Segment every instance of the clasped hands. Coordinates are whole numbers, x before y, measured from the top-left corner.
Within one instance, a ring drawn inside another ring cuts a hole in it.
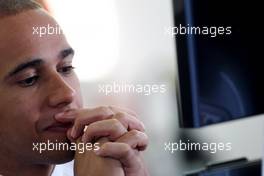
[[[100,107],[92,109],[86,109],[70,110],[56,115],[55,118],[57,121],[65,123],[72,122],[73,126],[67,132],[67,136],[70,140],[76,142],[91,143],[98,142],[101,149],[97,150],[86,151],[83,153],[75,152],[74,167],[74,175],[77,176],[147,176],[149,175],[142,157],[142,153],[146,148],[148,144],[148,140],[143,123],[139,121],[136,114],[130,110],[118,107],[108,106],[110,107]]]

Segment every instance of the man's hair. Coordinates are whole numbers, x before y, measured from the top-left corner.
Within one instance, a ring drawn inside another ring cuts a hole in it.
[[[3,17],[12,15],[16,15],[17,14],[28,10],[37,9],[41,8],[41,5],[35,1],[33,0],[0,0],[0,18]]]

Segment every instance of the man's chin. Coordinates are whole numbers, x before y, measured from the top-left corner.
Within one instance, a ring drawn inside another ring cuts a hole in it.
[[[75,152],[73,151],[48,151],[44,153],[39,156],[40,162],[40,164],[62,164],[72,161],[74,157]]]
[[[59,134],[54,136],[48,135],[42,136],[41,140],[39,140],[38,145],[38,150],[35,151],[38,156],[34,155],[38,158],[39,158],[42,163],[49,164],[62,164],[70,161],[73,160],[75,152],[71,147],[71,141],[67,138],[66,134]]]

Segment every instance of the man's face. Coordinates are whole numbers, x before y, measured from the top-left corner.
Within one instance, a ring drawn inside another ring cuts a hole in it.
[[[52,18],[40,10],[30,10],[19,14],[0,19],[0,98],[0,140],[1,144],[0,151],[1,156],[32,163],[59,163],[68,161],[72,159],[74,153],[62,151],[45,152],[41,154],[33,150],[33,143],[50,141],[67,142],[66,132],[71,124],[63,124],[56,122],[54,115],[69,109],[82,108],[82,102],[80,92],[79,82],[76,75],[72,70],[73,51],[65,39],[64,35],[47,35],[40,37],[37,35],[33,35],[33,27],[45,26],[49,25],[54,27],[58,25]]]

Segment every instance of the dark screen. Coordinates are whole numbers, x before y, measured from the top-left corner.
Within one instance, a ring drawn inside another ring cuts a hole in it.
[[[174,12],[175,26],[179,30],[181,26],[190,27],[198,27],[201,29],[208,29],[208,35],[206,32],[197,34],[175,34],[176,38],[179,88],[179,104],[181,115],[181,125],[184,127],[197,127],[260,114],[264,112],[262,99],[264,101],[264,78],[262,77],[264,72],[263,61],[263,34],[262,29],[263,23],[261,3],[253,1],[250,2],[246,1],[232,1],[223,0],[219,1],[205,0],[174,0]],[[215,30],[221,31],[215,34]]]
[[[256,161],[252,162],[249,162],[245,164],[242,164],[234,166],[231,165],[230,167],[226,166],[213,169],[206,169],[206,170],[195,173],[184,175],[187,176],[261,176],[261,161]]]

